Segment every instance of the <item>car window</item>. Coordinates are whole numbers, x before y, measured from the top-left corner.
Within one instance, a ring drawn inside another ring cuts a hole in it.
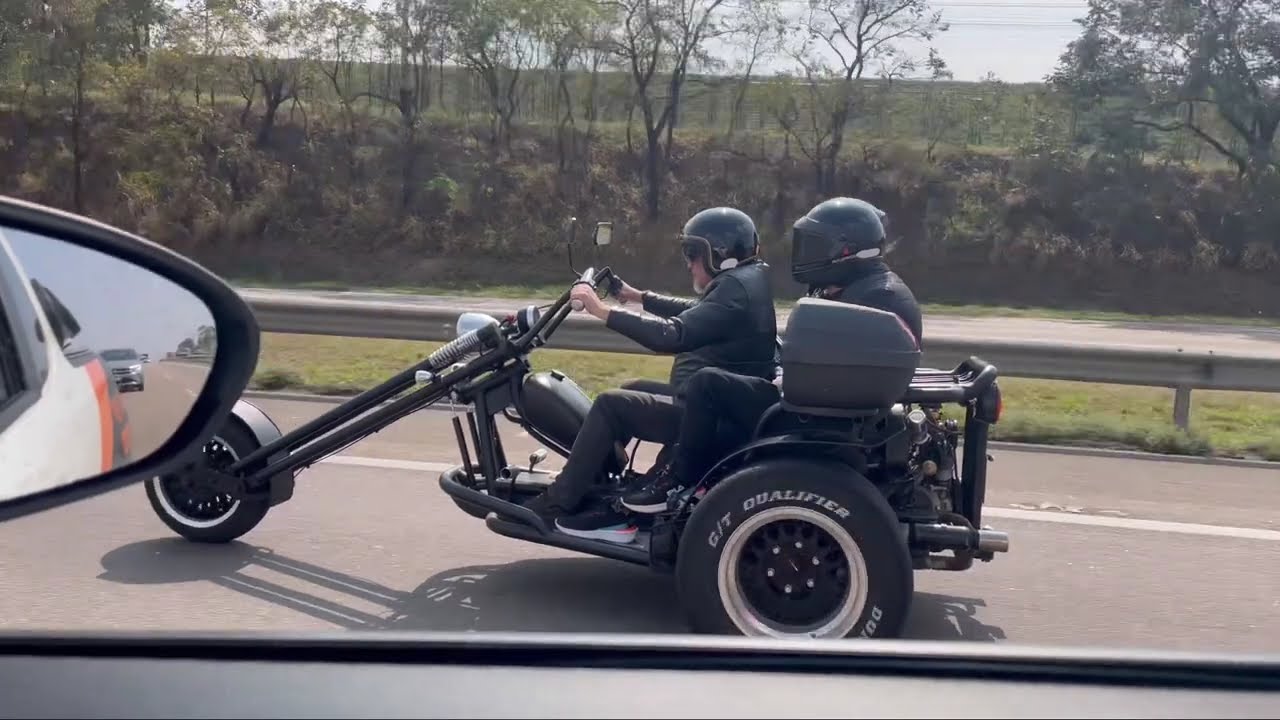
[[[34,278],[31,283],[47,319],[52,327],[59,347],[67,351],[73,339],[79,335],[81,328],[77,320],[71,312],[61,301],[53,291]]]
[[[38,319],[36,307],[27,291],[28,286],[19,268],[13,261],[4,238],[0,235],[0,307],[3,313],[0,342],[0,370],[4,377],[5,397],[0,409],[0,430],[37,400],[49,371],[45,333]]]
[[[101,355],[104,360],[111,361],[123,361],[139,359],[138,355],[135,350],[121,349],[108,349],[102,351]]]
[[[4,407],[8,400],[22,392],[25,387],[25,382],[21,354],[15,338],[7,309],[3,307],[3,298],[0,298],[0,408]]]

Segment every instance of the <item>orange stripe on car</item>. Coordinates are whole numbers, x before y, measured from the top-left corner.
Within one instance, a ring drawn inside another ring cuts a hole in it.
[[[101,468],[102,472],[110,471],[114,466],[115,439],[113,415],[110,389],[108,385],[109,380],[104,367],[100,360],[96,358],[85,366],[90,379],[97,402],[100,428],[100,440],[102,451]]]

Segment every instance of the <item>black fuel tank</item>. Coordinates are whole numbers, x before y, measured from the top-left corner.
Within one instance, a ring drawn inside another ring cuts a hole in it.
[[[591,399],[573,380],[556,371],[529,374],[524,380],[522,386],[522,414],[530,425],[548,438],[560,444],[566,449],[571,448],[592,405]]]

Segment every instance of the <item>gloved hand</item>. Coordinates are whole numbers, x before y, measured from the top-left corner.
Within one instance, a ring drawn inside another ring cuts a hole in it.
[[[642,291],[636,289],[628,284],[616,275],[612,275],[609,280],[608,294],[624,304],[631,302],[640,303],[643,299]]]

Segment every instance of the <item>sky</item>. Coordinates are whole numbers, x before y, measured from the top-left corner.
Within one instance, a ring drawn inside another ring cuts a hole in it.
[[[1066,45],[1079,35],[1080,27],[1073,20],[1085,16],[1087,6],[1085,0],[932,0],[930,6],[941,13],[950,29],[936,36],[933,43],[958,81],[979,81],[991,71],[1007,83],[1040,82],[1052,71]],[[742,54],[730,44],[718,43],[707,48],[717,57],[730,63]],[[779,0],[787,17],[800,17],[807,9],[807,0]],[[902,48],[921,60],[927,57],[928,45],[904,42]],[[767,71],[785,70],[785,60],[779,59]]]
[[[202,301],[178,285],[149,271],[108,255],[53,239],[1,227],[2,234],[28,275],[50,289],[75,316],[82,329],[72,343],[98,351],[111,348],[131,348],[156,360],[173,351],[184,338],[193,336],[200,325],[214,325],[212,315]]]
[[[936,37],[933,43],[954,74],[954,80],[977,81],[993,72],[1002,80],[1013,83],[1040,82],[1050,73],[1067,44],[1079,36],[1080,28],[1073,20],[1085,16],[1088,0],[931,0],[930,7],[942,12],[944,21],[950,23],[950,29]],[[731,66],[743,53],[730,43],[709,43],[708,50]],[[808,0],[777,0],[788,17],[795,17],[807,8]],[[927,46],[906,44],[904,48],[922,60],[927,56]],[[376,10],[396,0],[360,0],[368,10]],[[760,71],[765,73],[786,70],[787,61],[780,59]],[[726,0],[726,6],[743,6],[751,0]],[[177,6],[186,5],[185,0],[173,0]]]

